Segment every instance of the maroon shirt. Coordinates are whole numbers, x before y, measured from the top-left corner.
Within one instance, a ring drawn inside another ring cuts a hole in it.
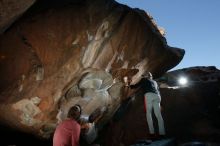
[[[75,120],[71,119],[67,119],[67,120],[62,121],[57,127],[54,134],[53,141],[53,146],[79,146],[80,130],[81,129],[79,124]]]

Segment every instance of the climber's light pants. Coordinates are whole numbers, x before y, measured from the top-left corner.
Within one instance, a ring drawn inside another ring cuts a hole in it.
[[[148,125],[150,134],[154,134],[155,133],[153,125],[152,116],[152,110],[153,110],[158,122],[159,132],[160,135],[165,135],[164,123],[161,113],[160,109],[160,105],[161,97],[158,95],[154,93],[149,92],[144,95],[145,96],[145,100],[143,101],[145,101],[146,115]]]

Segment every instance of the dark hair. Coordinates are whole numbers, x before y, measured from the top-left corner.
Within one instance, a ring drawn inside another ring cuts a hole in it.
[[[149,77],[153,78],[153,74],[152,76],[151,72],[147,72],[141,75],[143,77],[148,77],[149,79]]]
[[[82,110],[80,105],[77,104],[73,106],[69,109],[67,116],[69,118],[78,119],[81,114]],[[79,111],[80,114],[78,114]]]

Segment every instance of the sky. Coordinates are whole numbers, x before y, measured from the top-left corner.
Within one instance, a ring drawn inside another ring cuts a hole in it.
[[[190,67],[195,66],[215,66],[220,70],[220,7],[220,0],[116,0],[117,2],[128,5],[130,7],[135,8],[139,8],[146,11],[153,17],[156,22],[158,26],[165,28],[166,33],[165,37],[169,46],[181,48],[185,50],[185,55],[182,61],[174,68],[172,70]]]

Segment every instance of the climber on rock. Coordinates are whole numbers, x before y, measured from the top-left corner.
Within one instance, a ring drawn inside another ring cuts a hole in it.
[[[149,129],[150,134],[154,136],[155,132],[153,125],[152,114],[152,109],[157,119],[159,128],[159,135],[164,136],[165,134],[164,122],[161,114],[160,107],[161,98],[158,85],[156,81],[153,80],[153,77],[151,73],[149,72],[145,74],[143,74],[141,79],[138,83],[134,85],[130,85],[131,88],[134,88],[141,87],[144,92],[144,103],[146,111],[146,116]]]

